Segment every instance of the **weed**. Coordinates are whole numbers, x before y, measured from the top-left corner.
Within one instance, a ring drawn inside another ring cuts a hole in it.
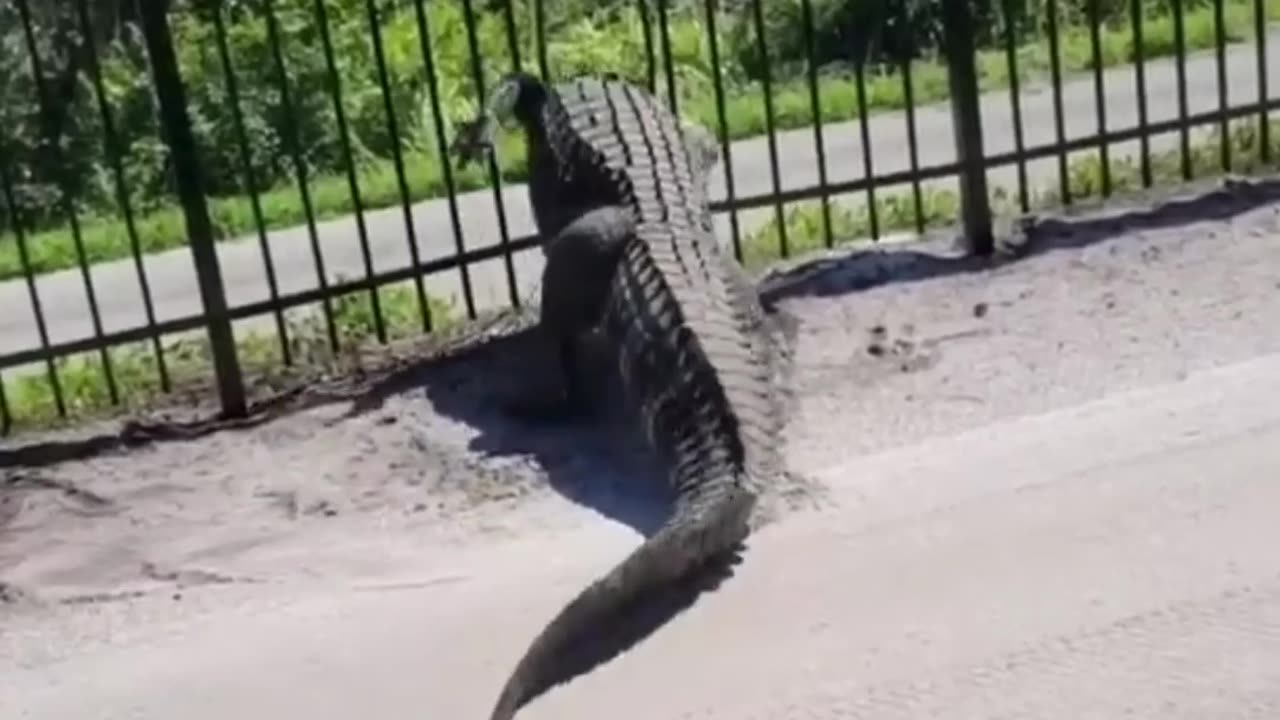
[[[1258,128],[1254,121],[1239,121],[1230,128],[1230,147],[1233,174],[1249,175],[1272,170],[1280,156],[1280,123],[1271,123],[1271,164],[1264,163]],[[801,254],[828,246],[820,201],[811,200],[792,203],[785,215],[788,255]],[[866,203],[831,205],[833,246],[870,243],[871,225]],[[1102,198],[1102,164],[1098,152],[1081,152],[1069,165],[1070,190],[1073,201],[1087,201]],[[916,206],[909,192],[883,192],[875,199],[881,233],[914,229],[917,224]],[[782,257],[779,228],[776,220],[742,238],[743,262],[749,269],[758,269]],[[923,187],[920,217],[925,228],[957,224],[960,198],[955,190]],[[1193,178],[1221,177],[1221,132],[1216,127],[1191,145],[1190,162]],[[1131,156],[1112,156],[1108,162],[1112,196],[1143,190],[1140,162]],[[1150,154],[1152,186],[1173,186],[1182,182],[1182,161],[1179,149]],[[1001,186],[993,186],[989,193],[994,214],[1008,216],[1019,212],[1012,192]],[[1029,188],[1029,204],[1033,211],[1061,206],[1061,194],[1054,188]]]

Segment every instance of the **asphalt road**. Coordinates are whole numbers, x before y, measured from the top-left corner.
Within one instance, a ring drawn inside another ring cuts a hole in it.
[[[40,276],[38,290],[52,342],[65,342],[94,335],[80,271],[70,270]],[[160,321],[200,313],[200,300],[189,251],[180,249],[148,256],[144,264]],[[93,266],[92,275],[105,331],[112,332],[146,324],[136,265],[127,259]],[[255,236],[218,246],[228,299],[233,306],[269,298],[261,250]],[[314,288],[318,283],[305,226],[270,232],[270,247],[282,294]],[[40,346],[26,282],[19,280],[0,284],[0,354]],[[394,207],[366,213],[375,272],[407,267],[410,262],[402,207]],[[365,273],[354,219],[350,216],[319,224],[319,234],[328,278],[355,278]],[[885,113],[871,117],[872,156],[877,174],[910,168],[905,113]],[[777,139],[782,189],[800,188],[818,182],[812,128],[780,133]],[[736,195],[751,196],[772,190],[768,141],[762,137],[733,143],[731,152]],[[954,161],[953,128],[947,103],[920,107],[915,114],[922,166]],[[433,199],[411,207],[422,259],[447,257],[456,250],[446,201]],[[864,161],[857,122],[827,125],[824,132],[830,182],[861,178]],[[492,190],[486,189],[458,196],[467,249],[491,246],[499,241]],[[1096,132],[1097,114],[1092,76],[1076,76],[1064,86],[1065,133],[1069,139]],[[1109,129],[1137,124],[1133,66],[1121,66],[1105,72],[1105,110]],[[1169,59],[1147,63],[1147,105],[1150,122],[1177,118],[1176,64]],[[1215,56],[1210,51],[1187,58],[1187,106],[1191,113],[1215,110],[1219,101]],[[989,154],[1014,149],[1010,94],[1006,89],[983,96],[984,143]],[[1043,85],[1021,92],[1025,141],[1029,147],[1055,140],[1052,95]],[[1227,55],[1230,102],[1246,103],[1258,100],[1257,47],[1244,44],[1232,46]],[[468,267],[478,308],[510,302],[504,261],[495,258]],[[504,197],[513,238],[533,231],[524,185],[506,187]],[[523,252],[515,260],[516,283],[523,293],[534,287],[541,264],[540,253]],[[428,277],[428,292],[461,302],[460,273],[452,271]],[[1057,185],[1057,160],[1048,157],[1028,164],[1027,171],[1033,185],[1047,187]],[[768,206],[739,214],[744,232],[759,227],[774,217]],[[1280,57],[1272,51],[1268,58],[1268,97],[1280,89]],[[991,171],[991,182],[1012,189],[1017,185],[1014,165]],[[1152,139],[1153,150],[1177,147],[1176,132]],[[1137,154],[1136,140],[1112,147],[1113,155]],[[714,199],[724,197],[723,169],[711,184]],[[722,241],[730,237],[727,215],[718,217]],[[864,192],[841,197],[840,202],[862,203]],[[1280,37],[1280,31],[1273,30],[1267,41],[1272,48]],[[271,324],[269,315],[247,322]]]

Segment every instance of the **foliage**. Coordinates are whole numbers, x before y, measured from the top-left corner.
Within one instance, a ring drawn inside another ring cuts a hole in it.
[[[269,229],[306,220],[296,179],[300,169],[307,179],[311,213],[319,220],[347,213],[354,207],[345,173],[354,170],[365,207],[383,207],[402,201],[393,162],[399,154],[404,163],[410,201],[439,195],[447,189],[439,146],[477,107],[474,54],[486,89],[512,64],[512,40],[524,68],[537,68],[541,36],[552,76],[606,71],[666,89],[661,67],[650,67],[646,28],[660,57],[664,46],[652,0],[645,6],[633,0],[543,0],[545,33],[535,32],[533,0],[173,0],[169,16],[218,237],[241,235],[253,230],[259,208]],[[0,156],[0,170],[14,197],[0,196],[0,279],[22,273],[14,237],[15,219],[27,234],[32,269],[43,271],[73,266],[81,245],[90,261],[120,257],[128,252],[128,229],[121,224],[114,160],[116,153],[144,252],[185,243],[182,218],[175,206],[171,160],[158,125],[149,69],[133,1],[84,0],[88,24],[79,17],[80,0],[49,4],[28,0],[43,83],[35,83],[19,10],[24,0],[0,4]],[[945,69],[937,60],[942,28],[938,0],[761,0],[758,6],[768,42],[776,128],[802,127],[815,121],[804,77],[806,67],[805,6],[813,11],[815,60],[822,70],[822,120],[857,117],[857,87],[847,68],[863,59],[870,63],[866,92],[870,109],[902,108],[906,100],[893,66],[905,56],[917,57],[913,75],[917,103],[946,98]],[[668,35],[681,113],[711,129],[720,127],[713,80],[718,71],[725,85],[727,135],[738,139],[767,128],[759,81],[765,76],[752,0],[719,0],[714,16],[719,63],[713,64],[704,0],[667,0]],[[1005,82],[1000,19],[1010,16],[1019,36],[1022,79],[1047,67],[1043,36],[1049,0],[976,0],[983,86]],[[1120,62],[1136,52],[1126,26],[1131,0],[1057,0],[1064,67],[1081,70],[1093,62],[1082,26],[1091,4],[1108,24],[1102,37],[1104,63]],[[1143,54],[1170,52],[1169,0],[1140,0],[1149,21]],[[1188,16],[1188,46],[1200,48],[1213,41],[1209,0],[1182,0]],[[1227,0],[1229,38],[1252,26],[1252,0]],[[519,137],[503,137],[503,174],[509,181],[524,177]],[[455,190],[473,189],[487,182],[482,172],[472,169],[452,176]],[[77,211],[82,238],[67,232],[66,199]],[[97,92],[99,75],[113,132],[107,134]],[[340,134],[334,89],[340,90],[346,139]],[[278,39],[288,95],[286,104],[273,39]],[[467,24],[467,8],[477,13],[473,48]],[[435,84],[425,71],[423,48],[429,49]],[[1266,0],[1268,15],[1280,14],[1280,0]],[[224,38],[232,74],[224,72],[221,48]],[[250,190],[260,194],[257,209],[247,200]]]

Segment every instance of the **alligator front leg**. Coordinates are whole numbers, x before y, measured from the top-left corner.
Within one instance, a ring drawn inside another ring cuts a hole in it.
[[[506,409],[510,414],[526,419],[548,421],[563,420],[580,414],[588,408],[588,400],[576,342],[581,335],[599,326],[616,269],[626,242],[631,235],[632,225],[630,214],[620,207],[610,206],[585,212],[549,240],[545,247],[546,263],[543,270],[539,330],[558,355],[559,378],[553,384],[555,390],[540,387],[529,394],[506,402]]]

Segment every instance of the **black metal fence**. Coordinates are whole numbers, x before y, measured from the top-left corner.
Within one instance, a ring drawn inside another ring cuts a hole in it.
[[[517,304],[538,269],[517,138],[482,170],[459,171],[443,160],[454,123],[470,114],[499,73],[524,66],[552,79],[606,69],[647,85],[685,116],[717,134],[722,153],[713,184],[718,223],[738,258],[750,261],[959,220],[974,252],[990,250],[993,212],[1017,212],[1213,172],[1263,169],[1272,161],[1269,18],[1280,17],[1280,0],[943,0],[915,3],[849,0],[196,0],[58,0],[4,0],[0,7],[0,223],[0,428],[6,432],[26,415],[63,416],[81,407],[119,403],[137,391],[162,392],[212,373],[226,413],[244,411],[244,363],[293,365],[307,349],[303,334],[337,353],[344,333],[361,332],[382,341],[500,304]],[[164,338],[193,330],[205,335],[198,359]],[[271,353],[246,341],[272,329]],[[291,316],[319,304],[314,327]],[[1191,136],[1202,125],[1216,134],[1204,144]]]

